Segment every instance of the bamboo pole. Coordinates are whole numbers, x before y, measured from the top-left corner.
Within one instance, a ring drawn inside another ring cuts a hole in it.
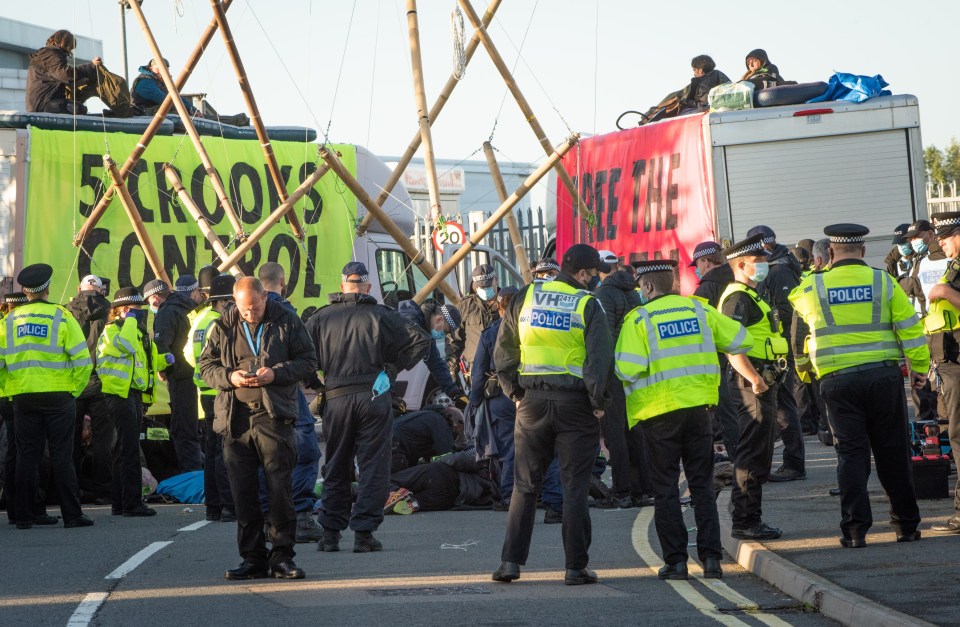
[[[439,196],[439,190],[431,130],[431,123],[427,106],[423,73],[417,12],[416,0],[406,0],[412,71],[419,126],[424,150],[424,161],[430,205],[430,219],[435,223],[442,214]]]
[[[408,147],[399,160],[376,200],[378,206],[383,207],[391,192],[421,145],[422,136],[419,129],[409,143]],[[429,112],[429,119],[431,126],[435,121],[452,94],[454,89],[460,81],[452,72],[450,77]],[[479,34],[475,31],[472,37],[465,47],[465,66],[468,65],[480,43]],[[488,6],[487,10],[482,19],[485,28],[490,24],[502,0],[492,0]],[[367,213],[359,224],[357,230],[359,236],[364,234],[373,218],[372,213]]]
[[[129,173],[139,161],[143,153],[159,129],[173,104],[172,95],[168,93],[147,128],[141,136],[137,144],[120,169],[122,180],[126,180]],[[182,69],[176,81],[177,92],[182,90],[214,34],[217,27],[216,20],[212,20],[204,32]],[[74,245],[79,246],[89,233],[93,230],[112,200],[117,187],[111,184],[89,215],[75,236]],[[223,0],[222,4],[224,12],[228,9],[233,0]]]
[[[182,204],[196,221],[201,231],[219,258],[224,261],[229,258],[229,253],[217,235],[213,230],[183,185],[179,176],[171,164],[167,164],[164,168],[166,177],[173,187]],[[228,270],[236,277],[242,277],[243,273],[237,266],[233,266]]]
[[[224,186],[205,148],[186,108],[179,95],[179,91],[171,76],[169,71],[164,62],[162,54],[138,2],[130,2],[129,4],[140,25],[166,88],[169,96],[180,117],[182,122],[196,149],[216,193],[219,201],[236,232],[237,238],[241,240],[245,237],[243,228],[230,201],[227,196]]]
[[[529,260],[518,224],[512,211],[506,214],[505,219],[513,246],[518,267],[523,278],[526,283],[532,282],[533,276],[529,266]],[[501,203],[507,200],[506,186],[491,145],[488,141],[483,143],[483,150],[488,162],[489,167]]]
[[[333,151],[321,146],[319,152],[321,158],[347,186],[357,198],[374,216],[383,226],[407,255],[420,269],[431,282],[435,276],[437,271],[422,253],[415,248],[408,237],[373,199],[356,179],[352,176]],[[460,299],[459,295],[446,281],[441,281],[434,284],[433,289],[439,287],[452,304]]]
[[[219,0],[210,0],[214,13],[227,49],[228,54],[233,64],[244,99],[250,116],[250,120],[262,147],[268,168],[279,198],[282,203],[288,196],[284,179],[265,128],[246,72],[224,11]],[[298,240],[303,241],[305,233],[295,212],[289,212],[285,216],[290,225],[294,235]]]
[[[567,139],[545,162],[532,173],[526,179],[475,232],[471,233],[464,245],[457,250],[442,266],[420,291],[412,299],[420,305],[439,284],[444,284],[444,279],[473,249],[478,244],[474,242],[482,240],[493,227],[505,216],[512,211],[517,202],[526,195],[541,178],[546,175],[579,140],[579,134],[574,134]]]
[[[229,270],[249,252],[267,232],[282,220],[285,214],[292,210],[295,204],[307,194],[326,173],[330,168],[326,165],[321,165],[282,203],[248,236],[247,240],[237,247],[217,268],[222,272]]]
[[[550,156],[554,153],[554,149],[507,66],[478,17],[469,0],[458,0],[460,4],[474,28],[478,31],[480,38],[494,64],[497,68],[511,93],[514,97],[524,116],[544,150],[546,155]],[[561,162],[557,162],[555,168],[559,180],[566,187],[582,218],[592,223],[595,218],[587,208],[571,178]]]
[[[163,266],[160,258],[148,234],[129,191],[122,181],[120,172],[116,164],[108,153],[102,157],[104,166],[119,189],[121,203],[125,209],[149,264],[157,278],[162,279],[169,286],[173,286]]]

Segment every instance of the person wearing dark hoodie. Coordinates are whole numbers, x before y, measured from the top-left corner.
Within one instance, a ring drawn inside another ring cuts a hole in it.
[[[691,65],[694,75],[687,87],[682,90],[680,98],[681,114],[690,113],[709,109],[708,94],[713,87],[730,82],[730,80],[724,73],[717,69],[714,61],[709,55],[698,55],[691,60]]]
[[[134,103],[143,109],[146,114],[153,115],[166,99],[168,92],[164,83],[156,60],[152,59],[146,64],[138,68],[138,76],[132,81],[131,94]],[[204,117],[187,98],[181,97],[181,101],[192,117]],[[169,62],[164,57],[163,61],[168,69]]]
[[[432,340],[425,362],[435,382],[444,393],[452,399],[460,400],[465,407],[467,400],[463,390],[455,383],[445,360],[445,345],[448,335],[454,333],[460,328],[462,321],[459,309],[452,305],[441,304],[433,299],[427,299],[421,306],[412,300],[403,300],[398,305],[398,312],[426,332],[431,334]]]
[[[96,372],[97,343],[106,325],[112,303],[104,296],[102,279],[94,275],[87,275],[82,278],[77,289],[77,295],[68,303],[68,308],[83,330],[94,367],[87,385],[76,401],[76,424],[74,438],[74,461],[81,488],[82,497],[95,503],[101,500],[104,504],[110,501],[112,482],[112,450],[115,439],[115,428],[107,410],[100,380]],[[89,474],[80,475],[84,449],[81,444],[84,416],[90,416],[92,462]]]
[[[761,235],[764,247],[767,251],[768,275],[758,283],[757,292],[777,313],[783,328],[783,337],[790,338],[794,308],[787,297],[800,282],[802,269],[799,262],[784,245],[777,243],[774,231],[768,226],[760,225],[752,228],[747,232],[747,236]],[[805,479],[805,450],[799,412],[794,394],[796,371],[794,357],[791,350],[787,356],[788,367],[783,380],[778,388],[778,403],[777,420],[783,442],[783,465],[769,475],[769,481],[778,482]]]
[[[767,53],[762,49],[755,49],[748,53],[745,59],[746,71],[741,80],[753,83],[756,91],[785,84],[787,82],[781,77],[777,66],[769,61]]]
[[[927,314],[927,294],[933,284],[932,280],[925,285],[921,277],[930,276],[935,277],[941,275],[946,270],[948,260],[935,236],[932,224],[928,220],[920,219],[911,224],[904,234],[904,240],[910,244],[913,253],[911,257],[912,265],[910,271],[906,277],[899,283],[918,310],[918,314],[922,316]]]
[[[722,294],[735,279],[733,271],[723,256],[720,244],[713,241],[703,241],[695,247],[690,266],[694,268],[700,281],[693,295],[704,300],[713,307],[717,308]],[[729,365],[725,355],[720,354],[718,358],[721,368],[718,405],[710,410],[715,431],[719,430],[720,437],[731,462],[735,457],[740,435],[739,417],[727,384]]]
[[[199,286],[193,277],[182,276],[177,282],[177,290],[172,292],[167,284],[158,278],[144,285],[143,295],[154,315],[153,326],[154,340],[159,353],[172,353],[176,361],[160,374],[166,379],[170,398],[170,436],[176,452],[180,473],[202,469],[202,461],[198,420],[198,391],[193,379],[194,368],[184,358],[184,348],[189,340],[190,321],[188,316],[197,304],[188,294],[199,293]],[[193,279],[189,285],[184,279]]]

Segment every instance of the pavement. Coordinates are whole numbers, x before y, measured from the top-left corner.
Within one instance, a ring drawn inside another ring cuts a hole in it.
[[[922,540],[911,543],[897,543],[888,518],[889,504],[873,469],[868,486],[875,524],[867,536],[867,547],[860,549],[841,548],[839,497],[829,496],[829,489],[836,486],[836,456],[833,448],[825,446],[813,435],[805,439],[807,480],[765,484],[763,490],[763,519],[784,532],[780,539],[761,543],[739,541],[729,536],[730,520],[728,512],[730,490],[724,489],[717,501],[724,529],[722,536],[725,550],[745,568],[790,596],[815,608],[825,616],[847,625],[960,625],[960,596],[957,591],[960,580],[960,565],[956,558],[960,549],[960,536],[934,533],[929,530],[933,523],[944,521],[953,514],[953,490],[956,474],[948,478],[951,498],[920,501]],[[773,468],[780,466],[779,445]]]

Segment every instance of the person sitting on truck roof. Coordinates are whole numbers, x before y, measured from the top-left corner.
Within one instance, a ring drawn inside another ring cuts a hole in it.
[[[740,81],[748,81],[754,84],[756,90],[782,85],[787,82],[779,75],[779,71],[777,66],[769,61],[767,53],[762,49],[755,49],[748,53],[745,60],[747,70]]]
[[[681,93],[680,99],[681,107],[680,115],[709,109],[708,96],[710,90],[721,84],[730,82],[729,78],[722,72],[717,69],[714,61],[709,55],[699,55],[690,60],[694,75],[689,84]]]
[[[162,79],[159,68],[155,59],[151,59],[147,64],[140,66],[138,76],[134,79],[131,90],[134,103],[141,107],[148,114],[154,114],[167,97],[168,91]],[[187,98],[181,96],[181,101],[192,117],[205,117]],[[169,68],[169,62],[165,57],[163,60],[166,67]]]

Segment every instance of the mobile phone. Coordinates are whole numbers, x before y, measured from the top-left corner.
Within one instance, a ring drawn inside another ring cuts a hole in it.
[[[257,373],[252,371],[248,371],[243,373],[244,378],[255,378],[257,377]]]

